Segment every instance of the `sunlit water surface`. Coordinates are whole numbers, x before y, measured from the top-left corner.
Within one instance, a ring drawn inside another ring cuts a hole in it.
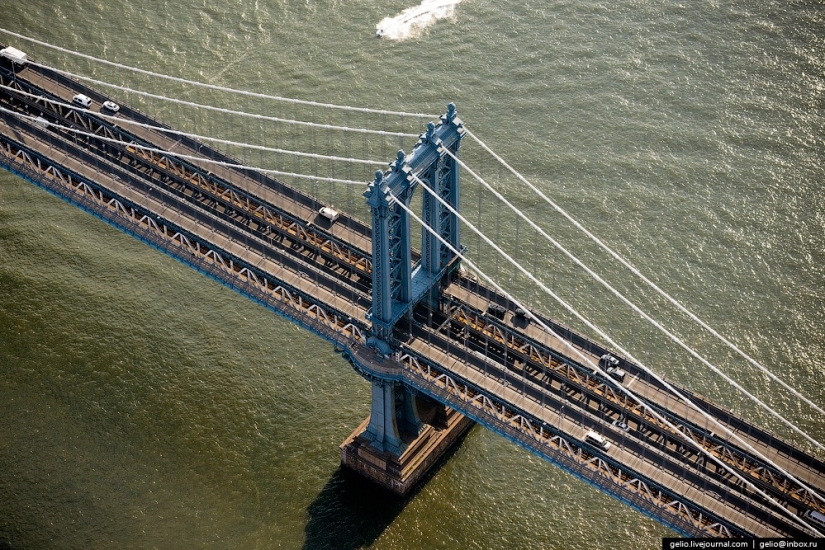
[[[453,100],[468,128],[589,229],[754,358],[819,404],[823,403],[825,219],[823,116],[825,11],[820,1],[663,3],[643,0],[494,2],[489,0],[348,3],[336,1],[31,1],[3,6],[0,27],[87,54],[173,76],[278,96],[415,113],[440,113]],[[657,548],[669,531],[483,428],[476,428],[427,484],[408,501],[399,501],[340,470],[337,446],[369,412],[369,386],[324,343],[208,279],[5,172],[0,183],[0,548],[444,548]],[[648,365],[807,448],[808,444],[648,326],[509,213],[465,173],[461,210],[557,292]],[[468,139],[461,154],[481,174],[573,252],[745,387],[820,441],[825,437],[821,419],[637,282]],[[400,146],[409,151],[415,139],[368,137],[207,112],[115,90],[112,94],[193,133],[280,147],[391,161]],[[55,66],[127,87],[269,116],[419,133],[429,119],[332,111],[194,88],[90,62],[0,33],[0,38]],[[474,259],[526,301],[580,330],[588,331],[465,230],[463,240]],[[244,161],[267,168],[365,181],[374,168],[232,149]],[[337,206],[367,218],[360,187],[288,180]]]

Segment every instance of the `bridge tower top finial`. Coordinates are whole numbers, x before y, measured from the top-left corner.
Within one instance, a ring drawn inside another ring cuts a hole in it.
[[[435,137],[434,135],[435,129],[436,128],[434,123],[430,122],[427,124],[427,128],[426,132],[425,137],[426,142],[431,143],[432,143]]]
[[[450,102],[447,107],[447,112],[444,116],[445,122],[450,122],[451,124],[457,115],[457,111],[455,103]]]
[[[401,170],[404,164],[406,155],[403,150],[399,150],[396,156],[396,160],[389,164],[393,172],[397,172]]]

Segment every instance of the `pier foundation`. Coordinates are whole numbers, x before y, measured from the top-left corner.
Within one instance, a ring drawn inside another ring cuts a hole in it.
[[[342,464],[374,482],[399,495],[404,496],[419,483],[437,462],[472,426],[474,422],[456,411],[438,403],[424,400],[419,397],[417,403],[422,422],[416,432],[399,430],[401,445],[393,450],[377,448],[369,431],[371,417],[367,418],[340,446]]]

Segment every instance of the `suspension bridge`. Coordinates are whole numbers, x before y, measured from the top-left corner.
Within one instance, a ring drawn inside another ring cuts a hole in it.
[[[460,172],[475,175],[458,157],[463,141],[471,135],[452,104],[425,128],[408,152],[399,151],[387,170],[378,170],[363,193],[371,225],[282,182],[275,171],[253,170],[194,136],[182,133],[56,69],[12,53],[0,59],[0,164],[6,169],[223,284],[331,343],[346,361],[372,385],[371,414],[340,447],[342,463],[400,495],[409,492],[475,421],[683,535],[702,537],[820,537],[825,531],[825,465],[821,460],[685,388],[661,378],[604,335],[611,348],[582,336],[523,304],[464,255],[462,228],[476,229],[460,214]],[[478,238],[512,262],[516,262],[481,232]],[[413,241],[412,222],[422,227],[420,247]],[[415,192],[420,193],[420,214],[413,209]],[[526,276],[552,293],[519,264]]]

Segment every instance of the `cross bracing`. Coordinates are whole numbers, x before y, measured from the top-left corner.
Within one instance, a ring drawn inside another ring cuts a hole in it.
[[[180,213],[197,217],[207,222],[209,237],[221,242],[216,246],[203,236],[187,235],[182,217],[177,224],[169,220],[165,224],[148,214],[138,217],[140,213],[134,206],[144,200],[158,202],[159,193],[155,188],[141,187],[142,191],[128,200],[111,197],[100,188],[96,192],[101,202],[108,197],[106,209],[96,212],[102,217],[114,211],[114,225],[125,228],[119,219],[137,220],[153,231],[162,231],[163,226],[172,232],[171,237],[176,246],[196,259],[204,249],[203,260],[215,270],[201,270],[221,280],[215,273],[224,272],[236,278],[229,286],[246,290],[253,299],[270,289],[285,303],[289,302],[296,311],[301,311],[319,323],[316,327],[302,316],[288,317],[322,335],[332,334],[329,340],[337,343],[349,341],[348,350],[374,368],[381,378],[395,378],[415,387],[415,382],[406,380],[387,357],[381,357],[383,364],[375,359],[375,353],[368,347],[361,345],[353,329],[357,327],[361,343],[365,340],[370,325],[361,321],[364,307],[352,307],[360,303],[366,295],[355,287],[355,281],[346,282],[349,277],[339,278],[343,271],[317,269],[318,263],[302,275],[300,270],[312,265],[313,254],[291,255],[282,247],[272,259],[260,254],[267,240],[256,232],[257,226],[249,221],[254,215],[255,209],[250,213],[250,204],[234,189],[225,186],[219,190],[206,181],[208,188],[180,187],[181,180],[188,180],[186,169],[180,170],[171,158],[135,143],[125,150],[141,169],[131,170],[128,163],[115,169],[115,159],[100,156],[100,150],[77,151],[77,155],[90,161],[86,167],[99,171],[104,179],[106,173],[118,173],[127,180],[131,178],[149,181],[163,187],[163,200],[179,201]],[[479,385],[479,402],[488,405],[490,410],[498,410],[501,404],[502,417],[510,420],[513,427],[518,426],[526,440],[529,434],[542,433],[541,415],[525,409],[527,395],[524,391],[533,383],[524,376],[519,377],[507,372],[483,371],[482,378],[505,381],[500,392],[491,393]],[[497,354],[504,357],[504,366],[508,367],[507,359],[516,357],[517,351],[507,343],[510,335],[503,325],[492,321],[486,325],[470,320],[471,315],[482,313],[467,306],[456,320],[438,324],[443,329],[427,336],[433,342],[444,336],[443,331],[454,331],[455,323],[473,326],[468,331],[473,333],[478,342],[483,342],[488,351],[481,355],[468,345],[462,360],[486,365],[490,369],[496,369]],[[697,515],[691,506],[697,504],[666,496],[669,489],[665,486],[658,497],[656,485],[643,480],[641,476],[623,479],[627,487],[637,487],[647,498],[658,499],[657,508],[698,525],[703,524],[699,520],[710,516],[701,511]],[[584,467],[606,475],[615,457],[590,449],[581,440],[575,428],[558,437],[570,449],[579,445],[581,461]],[[569,393],[585,406],[594,399],[591,395],[617,395],[613,388],[602,378],[599,383],[592,387],[587,370],[573,369],[568,377],[585,389],[580,391],[573,389]],[[437,383],[443,384],[445,402],[451,402],[446,395],[466,393],[468,378],[458,371],[443,371],[435,377]],[[68,173],[57,167],[42,169],[43,159],[21,148],[12,156],[30,167],[33,173],[54,174],[56,170],[62,174]],[[522,353],[527,352],[531,359],[539,358],[537,365],[546,370],[553,366],[552,358],[542,357],[542,346],[521,344],[518,348]],[[282,272],[291,281],[275,285],[262,268],[270,264],[274,267],[296,266],[292,273]],[[756,465],[752,470],[756,476],[782,484],[771,468]],[[725,445],[715,445],[710,449],[732,463],[738,460],[734,452]],[[308,232],[295,226],[290,236],[301,246],[310,241]],[[715,526],[708,524],[706,532],[721,534],[737,534],[737,529],[725,531],[727,523],[721,521]],[[85,204],[88,196],[95,196],[94,182],[90,181],[77,188],[82,190],[83,200],[77,201]],[[675,424],[675,429],[685,434],[696,434],[695,430],[686,423]],[[433,332],[433,327],[412,320],[410,325],[417,330]],[[67,121],[94,132],[94,127],[66,116]],[[342,339],[333,326],[347,327],[349,336]],[[642,405],[632,411],[644,420],[648,412]],[[803,489],[791,489],[789,494],[805,497]],[[672,519],[663,519],[664,522],[684,532]],[[757,511],[764,507],[757,502],[746,505]],[[325,302],[312,301],[311,296],[323,296]],[[613,494],[634,506],[618,492],[609,490]],[[343,315],[351,315],[349,323],[343,323]],[[226,251],[239,244],[236,254]],[[501,347],[501,352],[489,352],[497,345]],[[233,235],[243,236],[236,241],[226,236]],[[444,224],[435,224],[436,231],[443,229]],[[355,250],[365,251],[366,247],[356,245]],[[633,472],[625,463],[622,471]],[[452,344],[441,343],[449,351]],[[458,352],[456,361],[461,361],[462,354]],[[430,395],[439,394],[434,387]],[[398,327],[402,334],[407,328]],[[422,354],[422,349],[412,350]],[[190,192],[179,192],[187,188]]]
[[[222,249],[206,243],[191,232],[168,221],[159,222],[147,207],[147,203],[132,202],[116,196],[89,179],[60,166],[56,166],[49,160],[9,140],[3,139],[0,145],[3,167],[11,170],[68,202],[79,206],[107,222],[245,295],[252,297],[269,308],[336,344],[342,345],[365,342],[365,324],[352,321],[352,314],[330,308],[323,297],[315,296],[274,279],[256,267],[262,262],[250,263],[251,256],[246,259],[231,256]]]
[[[660,422],[653,411],[670,420],[677,430],[733,467],[758,480],[761,487],[774,493],[799,513],[808,509],[825,513],[825,505],[808,490],[782,472],[747,451],[738,448],[695,421],[687,421],[670,413],[666,408],[653,402],[645,404],[634,401],[614,389],[614,382],[594,373],[589,369],[554,350],[546,344],[517,332],[498,320],[455,299],[444,304],[448,311],[439,332],[445,333],[449,330],[469,344],[471,341],[480,342],[479,348],[495,354],[512,369],[520,371],[523,376],[534,379],[543,387],[557,385],[572,399],[588,400],[610,419],[628,422],[631,418],[646,437],[664,441],[689,462],[723,477],[730,477],[729,473],[708,462],[704,456],[680,444],[680,440],[670,427]],[[593,350],[597,355],[601,355],[600,350]],[[731,482],[740,487],[735,479]]]
[[[495,243],[447,203],[441,203],[478,235],[482,240],[523,273],[543,290],[611,344],[634,360],[644,371],[666,387],[674,396],[683,401],[709,421],[766,461],[774,464],[739,435],[700,408],[681,391],[634,358],[600,329],[574,309],[528,271]],[[793,521],[811,532],[820,533],[821,527],[817,527],[783,507],[780,502],[767,494],[738,472],[729,468],[718,458],[704,448],[696,446],[692,440],[684,436],[684,440],[697,449],[706,457],[718,464],[761,497],[774,505]],[[537,322],[545,330],[554,334],[554,331],[532,312],[524,309],[523,305],[487,275],[473,267],[487,280],[525,312],[530,319]],[[563,345],[583,359],[595,371],[607,376],[600,361],[587,357],[573,346],[562,341]],[[633,400],[642,403],[644,399],[621,384],[618,389]],[[674,433],[679,433],[678,429],[670,424],[668,420],[654,412],[659,420],[669,426]],[[471,266],[475,265],[453,247],[454,252]],[[786,475],[800,485],[805,485],[786,469]],[[439,199],[438,195],[419,180],[420,184],[435,198]],[[810,490],[812,496],[821,501],[825,501],[817,492]],[[775,411],[771,411],[774,415],[779,416]],[[449,248],[449,243],[442,241]],[[415,218],[423,225],[422,220]]]

